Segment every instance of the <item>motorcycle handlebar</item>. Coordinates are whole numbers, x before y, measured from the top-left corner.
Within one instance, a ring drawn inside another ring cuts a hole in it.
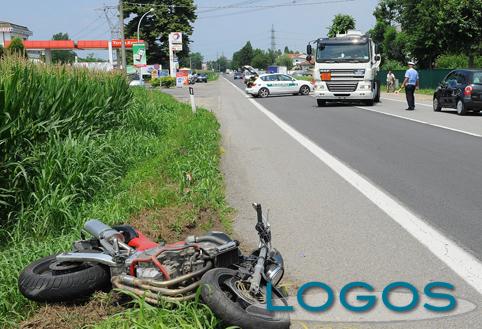
[[[262,213],[262,209],[261,204],[255,203],[251,204],[256,211],[257,213],[257,219],[258,223],[262,223],[263,221]]]

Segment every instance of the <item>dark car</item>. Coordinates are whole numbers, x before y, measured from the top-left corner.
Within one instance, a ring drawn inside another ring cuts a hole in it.
[[[208,79],[207,75],[203,73],[201,73],[197,75],[196,82],[202,82],[207,83]]]
[[[464,115],[469,111],[480,112],[482,109],[482,70],[461,69],[452,71],[446,76],[434,92],[433,103],[433,107],[434,111],[440,111],[444,108],[452,108],[456,109],[459,115]]]
[[[235,72],[234,75],[234,77],[232,78],[237,79],[243,79],[243,74],[240,72]]]

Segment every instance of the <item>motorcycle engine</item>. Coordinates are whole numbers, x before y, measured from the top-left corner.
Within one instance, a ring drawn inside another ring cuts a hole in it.
[[[205,262],[200,256],[199,252],[191,248],[178,251],[167,251],[162,253],[157,259],[161,263],[171,279],[199,270],[204,266]],[[158,267],[151,262],[146,263],[139,263],[136,269],[136,276],[139,278],[147,278],[161,281],[166,279]]]

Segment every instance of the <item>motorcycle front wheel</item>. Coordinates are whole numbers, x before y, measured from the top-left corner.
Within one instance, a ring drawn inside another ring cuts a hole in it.
[[[57,263],[55,254],[40,259],[27,266],[21,273],[18,280],[19,290],[26,298],[40,302],[67,302],[82,299],[91,296],[94,292],[102,290],[107,291],[110,287],[110,276],[109,269],[103,265],[88,263]]]
[[[205,273],[201,279],[201,296],[205,304],[208,305],[215,315],[227,326],[238,326],[244,329],[282,329],[290,327],[290,321],[288,315],[283,313],[274,313],[266,311],[266,305],[263,296],[251,296],[248,289],[237,279],[235,270],[224,268],[214,268]]]

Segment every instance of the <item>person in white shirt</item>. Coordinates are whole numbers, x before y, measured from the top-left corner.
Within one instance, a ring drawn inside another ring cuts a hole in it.
[[[389,71],[386,78],[387,92],[388,93],[390,93],[390,91],[395,91],[395,76],[390,69]]]

